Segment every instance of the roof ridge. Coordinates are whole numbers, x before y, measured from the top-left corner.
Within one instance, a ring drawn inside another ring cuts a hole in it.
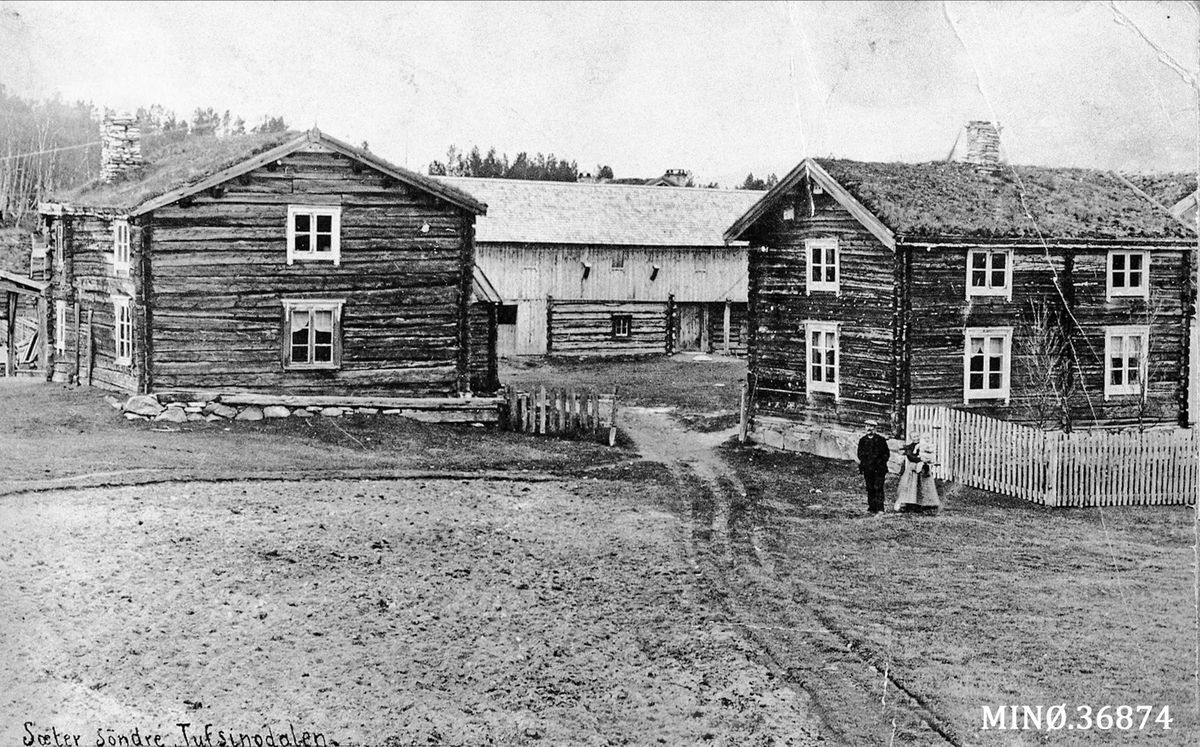
[[[544,185],[560,185],[573,188],[603,188],[626,191],[637,190],[702,192],[713,193],[735,193],[762,194],[764,190],[746,190],[735,188],[711,187],[656,186],[641,184],[617,184],[582,182],[572,182],[556,180],[542,180],[496,177],[480,177],[437,175],[432,175],[428,178],[449,180],[450,179],[477,182],[512,183],[520,183]]]

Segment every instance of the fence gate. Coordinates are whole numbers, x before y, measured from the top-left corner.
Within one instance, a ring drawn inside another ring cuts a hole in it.
[[[909,439],[929,433],[937,456],[933,471],[936,477],[1051,506],[1103,506],[1195,503],[1200,473],[1198,454],[1200,442],[1194,430],[1174,428],[1135,432],[1093,430],[1071,433],[1047,431],[945,407],[910,405],[907,409]]]

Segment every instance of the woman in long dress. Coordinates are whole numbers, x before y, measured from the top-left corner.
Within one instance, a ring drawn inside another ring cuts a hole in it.
[[[936,455],[928,433],[923,433],[919,439],[905,445],[903,451],[904,455],[903,470],[899,480],[897,500],[895,506],[895,511],[936,512],[941,505],[931,467]]]

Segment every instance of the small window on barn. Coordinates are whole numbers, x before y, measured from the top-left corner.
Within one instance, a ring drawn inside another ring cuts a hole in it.
[[[114,333],[115,363],[119,365],[132,365],[133,361],[132,351],[133,343],[132,305],[131,298],[124,296],[111,296],[114,308]]]
[[[783,207],[782,217],[784,221],[791,221],[795,220],[795,207],[792,205],[787,205]]]
[[[298,300],[284,300],[283,362],[286,369],[335,369],[341,366],[341,330],[342,300]]]
[[[626,314],[613,314],[611,317],[612,337],[615,339],[621,339],[630,338],[632,331],[632,315]]]
[[[1011,299],[1011,275],[1012,259],[1011,252],[1007,250],[993,250],[980,249],[969,251],[967,255],[967,296],[1005,296]]]
[[[834,237],[829,238],[811,239],[805,239],[806,265],[806,293],[811,293],[815,291],[829,291],[839,293],[839,257],[838,240]]]
[[[1107,274],[1107,297],[1110,301],[1114,297],[1149,297],[1149,254],[1145,251],[1113,250],[1108,253]]]
[[[59,353],[64,353],[66,349],[67,323],[67,304],[65,300],[55,300],[55,350]]]
[[[624,253],[618,252],[612,256],[611,265],[611,269],[614,271],[619,271],[623,272],[625,269],[625,264],[626,258]]]
[[[1001,399],[1007,402],[1010,395],[1010,379],[1012,327],[998,328],[968,328],[965,332],[964,367],[964,402],[981,399]]]
[[[112,224],[113,236],[113,262],[115,272],[119,275],[128,275],[130,270],[131,256],[130,227],[127,219],[115,219]]]
[[[497,314],[497,324],[504,325],[517,325],[518,309],[518,304],[503,304],[499,306]]]
[[[340,228],[341,208],[291,205],[288,209],[287,240],[287,264],[292,264],[296,261],[330,261],[335,265],[340,264]]]
[[[839,344],[838,325],[834,322],[805,322],[805,329],[807,344],[807,388],[809,392],[824,392],[833,394],[836,398],[839,394]]]
[[[1105,363],[1105,383],[1104,392],[1105,400],[1115,396],[1144,394],[1146,385],[1149,332],[1149,328],[1145,326],[1111,326],[1106,328]]]

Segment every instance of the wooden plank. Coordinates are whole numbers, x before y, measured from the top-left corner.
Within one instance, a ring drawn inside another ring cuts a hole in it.
[[[502,398],[494,397],[455,398],[421,397],[391,397],[322,395],[318,396],[286,395],[243,393],[226,393],[217,395],[217,400],[224,404],[237,405],[280,405],[290,407],[369,407],[383,409],[444,410],[469,411],[494,409],[500,404]]]

